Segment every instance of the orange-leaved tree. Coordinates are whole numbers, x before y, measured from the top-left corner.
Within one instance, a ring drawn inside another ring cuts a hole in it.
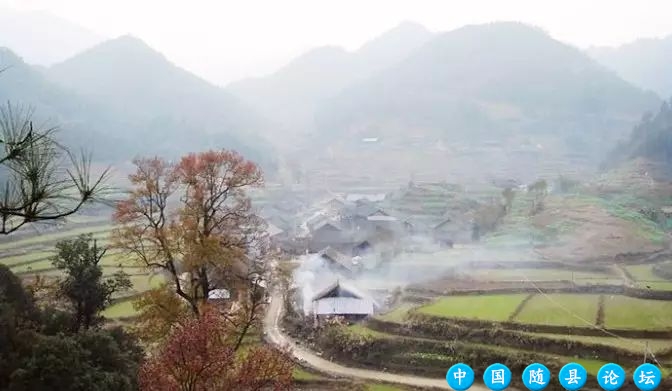
[[[230,390],[251,391],[272,389],[278,391],[291,389],[292,381],[293,363],[284,352],[265,346],[254,347],[243,354],[236,354],[231,340],[238,337],[231,334],[227,321],[217,312],[202,306],[201,317],[191,317],[175,328],[157,352],[143,364],[139,374],[139,382],[141,391],[189,391]]]
[[[159,271],[169,276],[169,288],[185,302],[193,314],[199,315],[201,306],[208,301],[210,292],[215,289],[227,289],[235,296],[236,305],[231,307],[245,311],[253,309],[255,314],[231,314],[228,318],[234,321],[241,318],[256,321],[261,305],[249,305],[256,301],[263,302],[265,296],[258,294],[259,285],[264,286],[268,275],[267,262],[270,252],[265,222],[255,214],[247,193],[249,189],[264,184],[260,167],[233,151],[221,150],[189,154],[175,164],[160,158],[140,159],[134,161],[137,170],[129,177],[132,187],[126,199],[118,203],[114,217],[118,227],[113,234],[115,246],[124,250],[133,258],[154,272]],[[245,332],[250,328],[243,325],[239,328]]]

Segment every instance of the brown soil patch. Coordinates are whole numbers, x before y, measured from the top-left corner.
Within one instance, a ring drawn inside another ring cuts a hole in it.
[[[540,229],[562,226],[566,227],[566,231],[559,233],[556,242],[538,249],[539,254],[543,257],[548,259],[571,262],[584,262],[590,260],[612,260],[619,256],[630,254],[644,254],[662,250],[667,246],[654,243],[642,233],[642,227],[634,222],[613,216],[601,206],[573,198],[549,199],[546,208],[532,219],[534,225]]]

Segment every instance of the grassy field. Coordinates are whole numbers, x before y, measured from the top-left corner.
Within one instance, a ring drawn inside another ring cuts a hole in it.
[[[40,260],[45,259],[53,255],[53,252],[49,251],[43,251],[41,252],[28,252],[24,254],[2,257],[0,259],[0,263],[11,267],[11,266],[19,264],[27,263]]]
[[[38,235],[27,238],[0,244],[0,251],[3,251],[55,242],[59,240],[73,238],[79,235],[84,234],[92,233],[94,238],[106,237],[113,227],[114,226],[106,224],[104,225],[87,227],[65,230],[60,230],[56,232],[51,232],[46,234]]]
[[[508,295],[457,296],[445,297],[418,309],[419,312],[429,315],[437,316],[486,320],[499,321],[506,321],[520,303],[527,295],[525,294],[511,294]]]
[[[349,332],[363,336],[374,337],[388,337],[392,335],[383,333],[370,329],[360,324],[354,324],[347,327]]]
[[[151,276],[147,275],[134,275],[130,277],[133,286],[133,290],[137,292],[143,292],[151,289],[156,288],[166,282],[165,278],[160,275]]]
[[[606,362],[598,360],[586,359],[580,359],[568,357],[557,356],[553,356],[553,359],[557,359],[561,362],[577,362],[585,367],[589,375],[596,376],[599,370]],[[449,356],[430,353],[416,352],[410,353],[401,353],[399,356],[410,359],[414,358],[419,359],[423,358],[446,362],[448,367],[455,362],[455,359]],[[512,349],[508,349],[511,354],[515,354],[517,352],[521,352],[520,350]],[[540,357],[549,357],[545,355],[540,355]]]
[[[672,301],[667,301],[645,300],[622,296],[607,296],[605,299],[605,326],[611,328],[646,329],[672,329]]]
[[[50,259],[46,258],[48,259],[43,259],[13,267],[9,268],[15,273],[38,272],[54,268]]]
[[[414,307],[414,305],[407,303],[403,303],[392,310],[377,317],[381,320],[398,323],[400,323],[404,321],[408,313],[408,311]]]
[[[599,369],[607,363],[603,361],[598,360],[584,359],[580,359],[570,358],[565,362],[575,362],[583,366],[586,370],[588,374],[592,376],[596,376],[599,371]]]
[[[305,370],[300,367],[295,367],[293,371],[293,379],[299,381],[311,381],[320,380],[324,378],[320,376],[312,373]]]
[[[600,337],[588,336],[581,336],[562,334],[532,333],[524,333],[526,334],[548,338],[566,340],[572,340],[592,344],[596,344],[615,347],[634,352],[642,352],[647,343],[653,353],[658,353],[672,348],[672,340],[651,340],[618,338],[609,336]]]
[[[109,233],[113,227],[110,224],[109,220],[102,217],[83,217],[79,222],[94,223],[100,224],[83,227],[77,225],[65,226],[57,231],[53,231],[45,234],[32,236],[0,244],[0,263],[8,265],[14,273],[19,273],[27,279],[36,274],[47,276],[60,276],[61,272],[53,267],[50,259],[54,254],[56,241],[73,239],[82,234],[92,233],[101,247],[109,244]],[[117,251],[109,249],[100,263],[106,276],[122,270],[129,274],[134,288],[129,292],[121,293],[120,297],[143,292],[156,287],[166,281],[161,275],[150,276],[145,269]],[[122,300],[108,308],[104,313],[105,317],[116,318],[133,316],[135,312],[130,300]]]
[[[103,317],[104,316],[111,319],[115,319],[125,317],[129,317],[137,314],[133,306],[133,302],[130,300],[125,300],[114,304],[106,309],[103,313]]]
[[[539,281],[558,280],[574,280],[577,282],[597,282],[612,279],[616,276],[602,273],[578,271],[574,272],[570,270],[554,269],[539,268],[537,269],[482,269],[476,270],[471,274],[475,277],[485,280],[503,281],[512,280],[516,281],[525,280]]]
[[[672,290],[672,281],[667,281],[662,279],[653,273],[653,265],[647,264],[641,265],[630,265],[625,267],[628,272],[634,279],[638,288],[658,290]]]
[[[526,304],[521,312],[513,321],[521,323],[556,325],[581,326],[589,326],[589,324],[594,324],[598,307],[598,295],[558,294],[550,295],[536,295]],[[588,325],[583,320],[589,321]]]

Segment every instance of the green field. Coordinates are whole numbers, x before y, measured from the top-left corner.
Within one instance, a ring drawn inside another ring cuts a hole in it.
[[[21,261],[17,261],[12,263],[6,263],[4,259],[0,259],[0,263],[8,265],[13,272],[21,274],[36,272],[53,271],[54,267],[51,260],[55,253],[53,252],[38,252],[33,254],[27,254],[20,256]],[[100,264],[104,269],[105,274],[113,274],[117,269],[122,269],[129,274],[146,274],[145,270],[137,263],[119,253],[109,249],[102,259]]]
[[[619,280],[612,275],[595,272],[574,271],[568,270],[539,268],[537,269],[482,269],[474,271],[472,275],[480,279],[497,281],[504,280],[525,281],[523,280],[542,281],[565,280],[571,281],[573,280],[579,283],[584,282],[600,282],[606,280]]]
[[[102,314],[107,318],[114,319],[133,316],[137,314],[133,306],[133,300],[123,300],[108,307]]]
[[[151,289],[156,288],[166,282],[165,278],[163,276],[159,275],[152,276],[148,275],[134,275],[130,277],[130,278],[133,285],[133,289],[137,292],[143,292]]]
[[[672,290],[672,281],[667,281],[662,279],[653,273],[653,265],[647,264],[640,265],[634,265],[626,266],[626,269],[635,281],[638,288],[658,290]]]
[[[101,260],[100,264],[105,267],[108,266],[117,266],[121,265],[122,267],[131,266],[138,266],[138,264],[127,256],[114,249],[108,249],[106,253]]]
[[[37,274],[44,276],[55,277],[61,276],[62,272],[54,268],[50,259],[54,254],[56,241],[73,239],[82,234],[92,233],[99,246],[106,246],[109,242],[109,233],[113,227],[109,224],[109,220],[101,217],[85,218],[86,222],[100,222],[100,225],[85,227],[74,225],[72,229],[65,228],[44,234],[32,236],[0,244],[0,254],[4,253],[9,255],[0,259],[0,263],[8,265],[14,273],[20,273],[25,279]],[[119,270],[125,271],[130,277],[133,287],[132,291],[120,293],[118,297],[140,293],[159,286],[166,281],[162,275],[150,276],[145,269],[116,250],[110,249],[100,262],[105,275],[110,275]],[[136,313],[130,300],[123,300],[108,308],[103,314],[110,318],[130,317]]]
[[[419,308],[418,311],[425,314],[435,316],[461,318],[485,320],[498,321],[505,321],[514,311],[527,294],[510,294],[507,295],[456,296],[444,297],[432,303]]]
[[[113,227],[112,225],[102,225],[66,230],[62,230],[34,236],[27,238],[0,244],[0,251],[4,251],[14,249],[55,242],[59,240],[72,238],[82,234],[92,233],[94,238],[99,238],[106,237]]]
[[[641,352],[647,344],[654,354],[672,349],[672,340],[648,340],[640,339],[620,338],[609,336],[600,337],[590,336],[582,336],[562,334],[532,333],[524,333],[529,335],[562,340],[570,340],[592,344],[596,344],[614,347],[634,352]]]
[[[414,306],[409,303],[403,303],[392,310],[384,314],[377,316],[380,320],[398,323],[400,323],[404,321],[407,315],[409,310],[411,310]]]
[[[54,269],[54,267],[50,259],[43,259],[37,261],[21,265],[20,266],[10,267],[11,271],[15,273],[40,272],[45,270]]]
[[[31,262],[41,260],[49,257],[53,255],[53,252],[48,251],[36,252],[31,251],[24,254],[2,257],[0,259],[0,263],[11,267],[13,265]]]
[[[360,324],[354,324],[349,326],[348,327],[348,331],[351,333],[363,336],[380,338],[385,337],[389,337],[393,335],[389,334],[386,334],[366,327]]]
[[[539,294],[534,296],[524,307],[520,314],[513,320],[517,322],[522,323],[554,325],[581,326],[588,327],[595,322],[598,306],[598,295],[560,294],[543,295]]]
[[[605,326],[609,328],[642,329],[672,329],[672,301],[645,300],[622,296],[605,296]]]
[[[305,370],[300,367],[295,367],[293,371],[293,379],[297,381],[312,381],[324,379],[324,378],[318,375],[312,373]]]
[[[575,362],[583,366],[586,370],[588,374],[592,376],[596,376],[600,368],[606,364],[607,362],[596,360],[586,359],[582,359],[568,358],[565,362]]]

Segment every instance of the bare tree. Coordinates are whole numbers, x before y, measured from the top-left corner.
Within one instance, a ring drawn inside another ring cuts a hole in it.
[[[84,153],[76,155],[55,140],[54,135],[56,128],[38,129],[33,127],[33,110],[14,106],[8,103],[0,109],[0,184],[2,188],[0,196],[0,234],[9,234],[29,223],[61,219],[78,211],[83,205],[100,198],[110,169],[104,170],[100,176],[91,177],[91,156]]]

